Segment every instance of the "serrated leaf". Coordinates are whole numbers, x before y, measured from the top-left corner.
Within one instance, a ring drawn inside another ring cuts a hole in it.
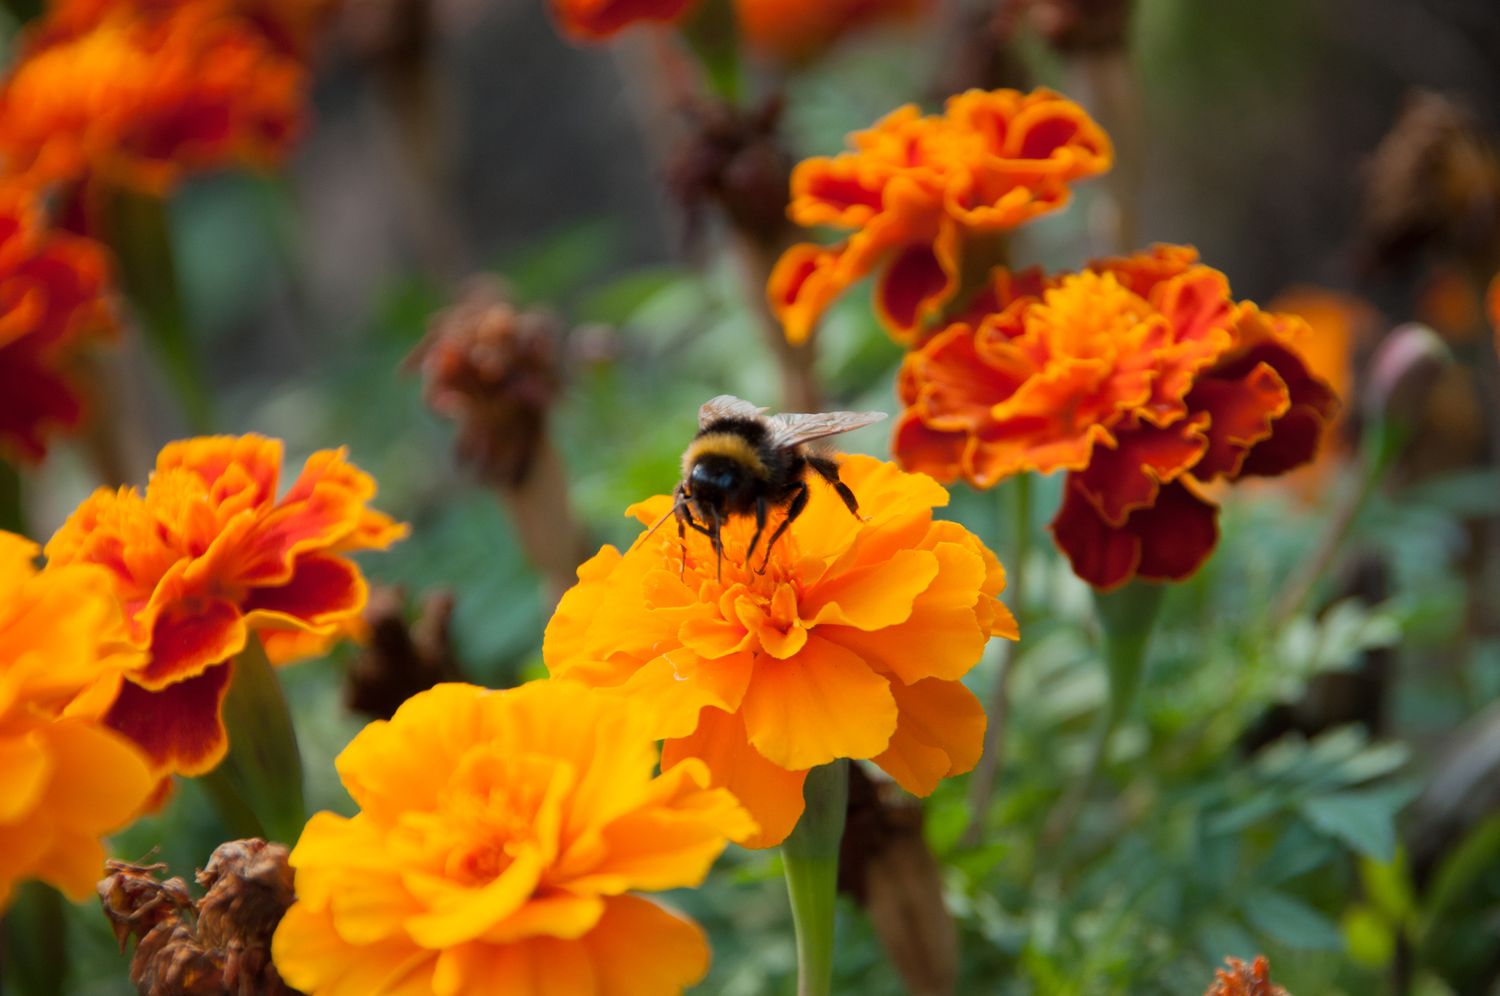
[[[1339,792],[1303,800],[1298,807],[1299,812],[1314,828],[1341,841],[1358,853],[1382,863],[1391,862],[1395,852],[1395,837],[1394,816],[1410,797],[1409,791],[1388,788]]]
[[[1242,902],[1241,910],[1248,922],[1272,940],[1291,948],[1303,950],[1337,950],[1343,948],[1343,936],[1333,921],[1301,900],[1283,893],[1267,891],[1249,893]]]

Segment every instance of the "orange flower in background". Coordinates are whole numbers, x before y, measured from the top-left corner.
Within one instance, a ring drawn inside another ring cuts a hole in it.
[[[657,751],[647,714],[623,708],[612,698],[569,683],[537,682],[501,693],[461,684],[440,685],[405,702],[390,721],[370,724],[336,760],[340,776],[361,811],[350,819],[324,812],[312,817],[291,856],[298,898],[278,927],[272,947],[276,968],[288,983],[311,996],[336,993],[567,994],[669,996],[702,979],[710,962],[705,935],[697,925],[633,893],[699,885],[730,837],[747,836],[754,825],[728,792],[707,787],[708,773],[701,761],[682,762],[657,775]]]
[[[1310,333],[1302,319],[1261,312],[1254,304],[1234,302],[1223,274],[1200,264],[1191,248],[1162,246],[1146,254],[1098,262],[1082,272],[1048,279],[1035,270],[1017,274],[999,271],[978,312],[944,330],[906,357],[897,386],[904,408],[895,432],[894,449],[900,463],[947,481],[962,477],[981,489],[1017,473],[1069,471],[1063,503],[1051,528],[1079,577],[1099,588],[1113,588],[1130,579],[1179,580],[1195,572],[1217,542],[1216,507],[1203,496],[1201,485],[1219,478],[1278,475],[1313,459],[1323,428],[1338,406],[1332,390],[1308,370],[1297,345]]]
[[[855,519],[830,488],[814,487],[808,507],[774,548],[764,573],[743,563],[754,521],[735,519],[724,525],[723,580],[709,539],[692,532],[684,542],[662,529],[623,554],[608,546],[579,569],[579,583],[564,596],[546,632],[543,655],[554,678],[613,689],[628,699],[627,710],[652,717],[655,735],[664,738],[663,767],[697,758],[708,765],[714,784],[729,788],[761,826],[747,845],[767,847],[783,840],[801,816],[806,770],[841,758],[872,759],[909,791],[926,796],[942,778],[970,770],[981,752],[985,718],[981,705],[959,681],[978,661],[991,635],[1017,638],[1015,619],[996,598],[1006,584],[1003,568],[979,540],[957,523],[933,520],[932,509],[947,503],[947,491],[928,478],[867,457],[849,456],[839,470],[870,519]],[[672,501],[660,495],[628,510],[645,525],[658,521]]]
[[[83,404],[65,369],[70,356],[89,339],[114,330],[114,319],[105,295],[110,273],[103,248],[89,239],[48,229],[33,198],[14,189],[0,190],[0,399],[0,456],[32,462],[44,458],[51,433],[76,426],[83,416]]]
[[[551,0],[553,15],[563,33],[576,40],[589,41],[603,40],[636,23],[671,23],[684,15],[695,4],[697,0]]]
[[[1500,356],[1500,274],[1496,274],[1489,284],[1486,299],[1486,309],[1493,330],[1496,352]]]
[[[404,527],[366,506],[375,493],[375,481],[346,461],[341,450],[315,452],[284,496],[276,497],[283,452],[279,441],[250,435],[197,438],[165,446],[143,495],[133,488],[97,491],[74,512],[45,547],[50,564],[93,563],[108,568],[129,619],[133,642],[150,652],[146,663],[128,676],[106,717],[109,724],[140,744],[160,769],[191,775],[211,770],[223,756],[228,745],[219,710],[232,675],[232,661],[256,631],[275,662],[322,651],[355,623],[366,602],[366,584],[357,566],[344,555],[352,551],[384,548],[404,534]]]
[[[858,30],[915,19],[933,8],[932,0],[822,0],[814,4],[800,0],[735,0],[736,16],[741,35],[753,50],[781,62],[798,63],[815,58],[845,36]]]
[[[91,178],[161,196],[171,188],[185,171],[240,166],[267,168],[279,162],[300,125],[306,80],[303,65],[279,50],[246,20],[224,15],[216,5],[180,5],[160,16],[147,16],[122,6],[84,33],[70,34],[66,26],[39,25],[23,49],[23,57],[0,91],[0,158],[9,172],[37,185]]]
[[[79,900],[92,893],[106,854],[99,838],[124,826],[143,808],[155,784],[148,762],[132,743],[102,725],[99,718],[109,701],[107,691],[141,656],[127,644],[124,622],[107,571],[90,565],[35,570],[36,545],[15,534],[0,532],[0,910],[5,907],[17,883],[37,877]]]
[[[901,342],[919,338],[923,323],[957,294],[967,241],[1006,230],[1067,204],[1072,182],[1105,172],[1112,164],[1112,148],[1106,134],[1078,105],[1051,91],[1040,89],[1025,94],[1012,90],[972,91],[949,98],[944,114],[925,117],[911,104],[849,138],[854,151],[802,161],[793,172],[789,213],[796,224],[854,230],[846,242],[829,247],[812,244],[793,245],[778,262],[767,285],[770,302],[790,341],[805,341],[832,300],[879,267],[876,311],[889,332]]]
[[[1270,981],[1268,960],[1263,956],[1257,956],[1250,966],[1237,958],[1226,958],[1227,969],[1216,970],[1214,983],[1204,996],[1287,996],[1286,990]]]
[[[158,20],[167,18],[186,7],[210,12],[220,17],[241,19],[260,33],[278,50],[305,60],[310,57],[317,42],[342,4],[342,0],[49,0],[46,24],[47,37],[53,40],[88,33],[114,17],[124,16]]]

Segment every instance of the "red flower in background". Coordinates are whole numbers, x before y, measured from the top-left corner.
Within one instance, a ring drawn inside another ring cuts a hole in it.
[[[967,243],[980,235],[1004,231],[1067,204],[1072,182],[1107,171],[1113,160],[1109,138],[1078,105],[1051,91],[1040,89],[1026,94],[1014,90],[972,91],[949,98],[944,114],[924,117],[913,104],[890,113],[872,128],[850,136],[851,152],[803,161],[793,172],[790,217],[802,226],[831,226],[854,231],[844,243],[829,247],[810,243],[793,246],[780,259],[768,281],[769,300],[790,341],[804,342],[829,304],[852,284],[881,268],[876,295],[877,312],[888,331],[901,342],[919,338],[922,324],[956,294]]]
[[[66,7],[55,22],[43,20],[23,42],[22,58],[0,89],[0,159],[7,172],[35,186],[90,178],[160,196],[172,188],[184,171],[241,165],[265,168],[279,162],[300,126],[307,73],[301,63],[277,47],[259,28],[213,4],[181,4],[138,9],[119,5],[82,31],[80,14]]]
[[[277,441],[249,434],[241,437],[206,437],[170,444],[162,450],[144,495],[133,488],[101,489],[80,505],[48,543],[45,552],[51,564],[94,563],[110,568],[136,644],[150,651],[144,666],[128,675],[105,721],[138,743],[161,770],[197,775],[214,768],[228,747],[219,709],[231,678],[232,662],[256,631],[275,662],[321,651],[355,625],[368,597],[364,577],[345,553],[384,548],[404,534],[406,528],[366,506],[375,493],[375,482],[331,449],[314,453],[284,496],[276,497],[283,450]]]
[[[596,41],[605,39],[638,22],[670,23],[684,15],[697,0],[551,0],[553,15],[563,33],[577,40]]]
[[[1296,346],[1309,327],[1297,317],[1264,313],[1252,303],[1233,301],[1224,275],[1198,263],[1194,250],[1162,246],[1150,253],[1099,262],[1080,273],[1055,277],[998,271],[992,290],[965,321],[953,324],[907,356],[897,385],[904,407],[893,446],[901,464],[948,481],[961,476],[983,488],[1018,472],[1068,470],[1063,502],[1051,528],[1079,577],[1099,588],[1113,588],[1134,577],[1159,581],[1184,579],[1198,568],[1217,542],[1216,509],[1200,488],[1211,480],[1277,475],[1309,461],[1338,402],[1328,385],[1310,373]]]
[[[76,426],[83,416],[83,404],[66,371],[68,356],[91,338],[113,331],[114,319],[105,294],[109,270],[103,248],[89,239],[49,229],[30,196],[13,189],[0,192],[0,399],[0,455],[33,462],[45,456],[49,434]]]

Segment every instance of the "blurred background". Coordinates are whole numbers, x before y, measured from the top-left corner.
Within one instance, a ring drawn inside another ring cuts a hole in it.
[[[571,557],[633,536],[625,506],[671,488],[701,401],[726,392],[780,407],[784,383],[755,298],[757,263],[725,209],[724,177],[751,177],[728,201],[760,188],[759,165],[838,151],[847,133],[910,101],[931,109],[966,87],[1051,85],[1087,106],[1114,136],[1119,162],[1111,177],[1080,188],[1072,208],[1017,232],[1011,258],[1058,268],[1158,240],[1194,244],[1243,297],[1308,316],[1327,352],[1322,368],[1346,395],[1345,421],[1322,464],[1286,483],[1225,494],[1224,539],[1206,570],[1172,592],[1140,712],[1081,817],[1079,844],[1059,868],[1038,843],[1047,813],[1077,775],[1104,687],[1086,594],[1042,533],[1059,481],[1040,482],[1032,554],[1012,564],[1006,494],[956,491],[952,508],[1023,577],[1023,650],[975,669],[985,699],[1002,665],[1011,669],[1003,758],[981,832],[971,830],[968,779],[945,784],[923,810],[872,787],[846,875],[852,913],[841,921],[840,992],[1201,993],[1224,955],[1270,954],[1277,981],[1294,993],[1500,993],[1500,377],[1483,293],[1500,260],[1500,7],[1492,0],[940,0],[909,19],[852,34],[796,66],[752,57],[741,67],[737,117],[695,92],[676,42],[648,27],[590,47],[563,40],[542,0],[346,0],[319,50],[309,123],[283,172],[194,175],[168,202],[168,231],[191,336],[168,361],[140,335],[123,337],[108,413],[124,479],[142,484],[159,444],[204,429],[285,438],[290,458],[340,444],[381,483],[380,507],[413,524],[409,539],[367,559],[377,642],[286,670],[314,806],[348,810],[330,760],[369,716],[347,708],[373,655],[411,653],[477,682],[504,687],[541,674],[541,633]],[[535,315],[547,346],[527,376],[545,427],[516,430],[541,439],[572,510],[512,482],[427,405],[418,346],[443,309],[504,301]],[[792,993],[795,955],[775,854],[733,852],[704,890],[672,897],[709,927],[716,963],[703,994]],[[843,299],[822,328],[814,378],[828,407],[897,409],[892,380],[902,352],[878,328],[865,290]],[[155,847],[176,872],[201,866],[220,835],[210,808],[185,784],[172,808],[126,833],[116,850],[129,858]],[[32,535],[44,539],[98,480],[85,445],[59,446],[27,491]],[[76,993],[130,992],[103,918],[77,908]],[[1400,405],[1414,439],[1376,478],[1366,474],[1360,432],[1372,406]],[[1272,611],[1294,573],[1339,520],[1349,529],[1310,598],[1285,617]],[[1381,374],[1382,342],[1415,321],[1443,343],[1426,361]],[[884,426],[849,436],[845,448],[888,456]],[[176,364],[204,385],[197,409],[165,371]],[[951,917],[952,933],[925,939],[910,923]]]

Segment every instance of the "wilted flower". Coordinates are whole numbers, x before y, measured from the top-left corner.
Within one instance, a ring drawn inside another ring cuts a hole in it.
[[[798,63],[815,58],[845,36],[863,29],[914,19],[932,8],[932,0],[821,0],[812,4],[801,0],[735,0],[735,10],[740,34],[751,49],[781,62]]]
[[[747,806],[761,827],[750,846],[772,846],[786,837],[804,810],[802,788],[808,769],[841,758],[872,759],[908,790],[926,796],[943,778],[970,770],[982,750],[985,712],[960,679],[977,663],[991,635],[1018,636],[1013,616],[996,598],[1006,584],[1003,568],[982,542],[957,523],[933,520],[932,509],[947,503],[947,492],[930,479],[866,457],[850,456],[839,467],[867,519],[853,517],[831,489],[813,488],[807,508],[774,547],[763,573],[743,561],[754,523],[746,517],[723,525],[723,569],[707,537],[660,530],[623,554],[608,546],[579,569],[579,584],[565,595],[545,634],[544,655],[550,671],[558,679],[614,689],[628,699],[628,710],[651,718],[655,735],[665,738],[664,767],[696,757]],[[671,498],[659,496],[632,507],[628,512],[649,526],[671,509]]]
[[[351,662],[345,676],[344,699],[349,709],[373,718],[388,719],[408,698],[440,683],[461,680],[447,628],[455,606],[454,594],[446,590],[431,591],[421,602],[417,619],[408,622],[405,593],[398,588],[379,588],[372,589],[364,615],[369,637],[363,652]]]
[[[108,723],[141,745],[161,769],[197,775],[217,765],[228,746],[218,709],[230,683],[233,659],[256,631],[274,661],[318,652],[351,628],[365,604],[367,587],[358,567],[344,555],[355,550],[384,548],[404,534],[404,527],[366,506],[377,490],[374,481],[345,460],[342,450],[314,452],[285,495],[276,497],[283,452],[280,441],[250,435],[197,438],[167,445],[143,494],[133,488],[101,489],[83,502],[46,545],[50,564],[93,563],[106,566],[129,616],[132,640],[150,653],[146,664],[128,676],[108,714]]]
[[[876,293],[877,313],[890,333],[904,342],[919,337],[923,323],[958,293],[967,242],[981,236],[1001,232],[1067,204],[1071,182],[1107,171],[1113,159],[1109,138],[1078,105],[1051,91],[1040,89],[1025,94],[1012,90],[972,91],[949,98],[944,114],[924,117],[913,104],[892,112],[872,128],[850,136],[851,152],[805,160],[793,170],[790,215],[799,225],[853,229],[848,241],[832,247],[809,244],[795,245],[781,257],[768,283],[769,300],[791,341],[805,341],[825,309],[848,287],[883,266]]]
[[[293,900],[293,880],[285,846],[251,838],[219,845],[195,881],[207,891],[201,900],[193,900],[181,878],[157,880],[166,865],[139,865],[110,861],[97,889],[106,917],[110,920],[122,949],[132,935],[138,942],[130,967],[131,981],[143,996],[162,994],[260,996],[293,996],[272,965],[270,950],[272,934]]]
[[[146,759],[129,741],[103,726],[98,718],[109,702],[108,691],[141,656],[127,645],[124,622],[107,571],[93,566],[54,567],[38,573],[32,565],[38,548],[22,537],[0,531],[0,910],[7,904],[15,884],[36,877],[81,900],[92,889],[105,855],[99,836],[120,829],[140,811],[156,785]]]
[[[697,926],[632,892],[698,885],[730,837],[747,835],[754,826],[728,792],[707,787],[708,773],[700,762],[684,763],[656,775],[657,754],[649,718],[599,693],[570,684],[537,682],[502,693],[459,684],[442,685],[408,700],[389,722],[375,721],[336,760],[340,776],[361,811],[350,820],[327,812],[312,817],[292,854],[298,896],[272,942],[276,966],[287,981],[308,994],[385,992],[498,993],[533,996],[543,993],[673,994],[703,978],[710,960],[706,940]]]
[[[8,171],[36,185],[94,179],[160,196],[171,188],[185,171],[240,165],[266,168],[278,162],[301,123],[305,68],[246,21],[225,15],[215,4],[183,4],[149,15],[120,5],[88,30],[77,34],[42,21],[23,44],[21,59],[0,91],[0,160]]]
[[[1099,588],[1113,588],[1136,576],[1150,580],[1181,580],[1196,570],[1217,542],[1216,509],[1200,488],[1214,479],[1278,475],[1313,458],[1324,425],[1338,404],[1329,388],[1307,370],[1296,345],[1308,332],[1305,321],[1233,301],[1224,275],[1199,263],[1192,249],[1164,246],[1137,256],[1098,262],[1080,273],[1049,278],[1034,270],[1016,274],[998,270],[990,294],[975,313],[939,333],[905,358],[898,387],[904,407],[893,445],[901,464],[949,481],[960,476],[984,488],[1016,473],[1069,471],[1063,502],[1051,528],[1079,577]]]
[[[33,198],[13,188],[0,192],[0,399],[0,455],[31,462],[45,456],[50,433],[75,426],[83,416],[83,404],[65,371],[69,356],[87,339],[113,330],[114,320],[105,295],[109,270],[103,248],[89,239],[49,229]]]
[[[696,0],[550,0],[553,15],[564,34],[581,41],[597,41],[605,39],[636,23],[669,23],[676,20],[695,4]]]
[[[767,246],[777,242],[788,228],[786,214],[788,185],[792,162],[779,133],[784,102],[775,96],[748,110],[724,101],[699,101],[685,108],[690,134],[675,151],[668,170],[670,188],[685,211],[689,237],[697,233],[705,203],[714,202],[728,217],[736,230]]]
[[[1118,51],[1125,47],[1134,0],[1002,0],[1001,18],[1003,35],[1009,37],[1022,22],[1035,30],[1054,48],[1064,53]]]
[[[1270,982],[1268,960],[1263,956],[1257,956],[1252,965],[1247,966],[1242,960],[1235,958],[1226,959],[1228,969],[1216,970],[1215,981],[1205,996],[1287,996],[1286,990]]]

